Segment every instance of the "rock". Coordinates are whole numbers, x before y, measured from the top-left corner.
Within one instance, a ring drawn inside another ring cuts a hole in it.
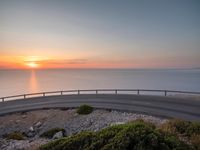
[[[74,113],[74,117],[78,116],[79,114],[78,113]]]
[[[22,115],[22,117],[23,119],[27,117],[26,115]]]
[[[31,126],[29,129],[29,131],[34,132],[34,128]]]
[[[53,139],[58,139],[63,137],[63,132],[61,131],[57,132],[53,137]]]
[[[20,123],[20,120],[16,120],[15,123]]]
[[[113,124],[112,122],[110,126],[117,125],[125,124],[125,122],[114,122]]]
[[[27,135],[26,136],[30,138],[34,137],[35,136],[35,132],[29,132],[25,134]]]
[[[26,134],[28,138],[29,137],[34,137],[36,133],[35,132],[34,128],[31,126]]]
[[[39,121],[40,122],[37,122],[34,126],[38,128],[43,124]]]
[[[0,150],[36,150],[36,149],[38,150],[40,145],[46,144],[46,143],[50,142],[50,140],[44,139],[43,139],[37,138],[39,139],[34,139],[34,140],[30,142],[29,140],[20,140],[22,141],[16,140],[8,140],[10,141],[4,140],[3,142],[0,138]]]
[[[36,141],[36,138],[32,138],[28,140],[28,143],[30,143],[34,141],[35,139]]]

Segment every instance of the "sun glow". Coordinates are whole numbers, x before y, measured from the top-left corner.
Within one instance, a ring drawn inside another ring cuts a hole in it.
[[[35,62],[30,62],[26,64],[28,67],[33,68],[37,68],[39,65]]]

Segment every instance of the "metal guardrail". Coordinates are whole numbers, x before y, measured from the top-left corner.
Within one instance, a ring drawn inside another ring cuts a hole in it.
[[[71,95],[78,94],[76,95],[84,94],[84,92],[94,92],[89,94],[106,94],[106,92],[112,92],[114,94],[119,94],[119,92],[134,92],[130,94],[135,94],[140,95],[142,91],[143,92],[156,92],[163,93],[165,97],[166,95],[167,97],[168,93],[172,93],[187,94],[191,94],[200,95],[200,92],[196,92],[182,91],[164,90],[157,90],[139,89],[94,89],[90,90],[72,90],[60,91],[44,92],[36,93],[26,94],[10,96],[2,97],[0,98],[1,100],[1,102],[3,102],[7,100],[15,98],[16,99],[22,99],[31,98],[31,96],[38,97],[52,96],[59,95]],[[54,95],[51,95],[52,94]]]

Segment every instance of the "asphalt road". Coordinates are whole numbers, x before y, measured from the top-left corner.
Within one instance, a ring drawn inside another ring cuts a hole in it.
[[[0,104],[0,115],[3,115],[16,112],[27,111],[39,109],[50,108],[55,108],[76,107],[82,104],[88,104],[94,107],[98,108],[113,109],[132,112],[141,113],[157,116],[169,118],[176,118],[195,121],[200,121],[200,100],[188,99],[177,98],[173,97],[155,96],[133,95],[128,95],[118,94],[119,95],[112,94],[97,94],[99,95],[91,94],[86,94],[82,95],[67,95],[39,97],[17,100],[2,102]]]

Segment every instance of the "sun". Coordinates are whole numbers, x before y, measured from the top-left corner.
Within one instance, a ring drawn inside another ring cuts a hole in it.
[[[39,64],[38,64],[35,62],[28,62],[26,65],[31,68],[38,68]]]

